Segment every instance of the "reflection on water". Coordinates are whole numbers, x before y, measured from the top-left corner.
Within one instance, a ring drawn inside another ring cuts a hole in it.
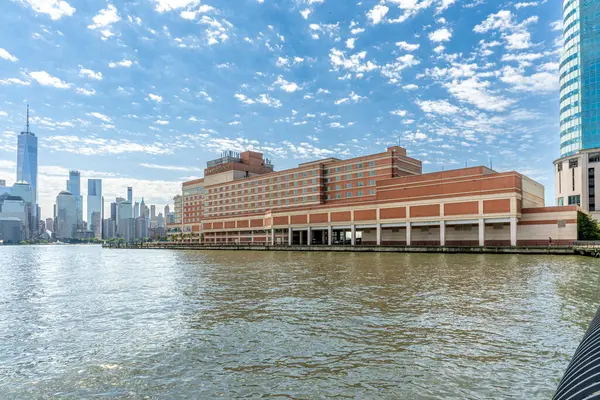
[[[93,246],[0,247],[0,398],[84,398],[94,396],[109,398],[206,398],[273,397],[277,398],[460,399],[518,398],[549,399],[600,301],[598,260],[590,258],[499,255],[290,253],[276,252],[183,252],[148,250],[106,250]]]

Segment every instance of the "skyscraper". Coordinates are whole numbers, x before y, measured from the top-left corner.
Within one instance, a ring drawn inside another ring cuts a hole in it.
[[[83,203],[81,194],[80,175],[80,171],[69,171],[69,179],[67,182],[67,191],[71,193],[75,199],[77,212],[76,211],[77,225],[77,229],[81,229],[83,225]]]
[[[29,120],[29,106],[27,106],[27,114],[26,131],[20,133],[18,137],[17,173],[17,181],[25,181],[31,185],[33,192],[33,209],[37,211],[37,192],[38,154],[38,138],[30,131]]]
[[[560,142],[560,158],[554,162],[555,166],[556,205],[579,205],[583,210],[593,212],[600,208],[600,204],[596,207],[596,197],[600,197],[600,171],[596,174],[595,169],[600,169],[600,70],[597,65],[600,54],[600,1],[563,0],[563,48],[559,66],[560,100],[559,122]],[[600,217],[600,211],[595,217]]]
[[[57,230],[55,233],[57,239],[72,239],[77,229],[77,205],[74,197],[69,191],[61,191],[57,197],[56,203],[57,207],[57,213],[56,220]]]
[[[127,201],[131,204],[133,204],[133,200],[132,189],[133,191],[132,187],[127,187]]]
[[[87,209],[87,213],[88,231],[96,232],[99,228],[101,231],[101,227],[95,226],[94,221],[93,214],[97,212],[100,216],[99,220],[95,220],[101,224],[103,219],[102,210],[102,183],[101,179],[88,179]]]
[[[560,64],[560,157],[572,155],[582,150],[600,147],[600,93],[598,80],[598,59],[600,55],[600,5],[600,1],[563,0],[563,23],[564,27],[563,48]]]
[[[140,217],[140,204],[139,202],[135,202],[134,207],[134,211],[133,215],[135,219],[136,218]]]

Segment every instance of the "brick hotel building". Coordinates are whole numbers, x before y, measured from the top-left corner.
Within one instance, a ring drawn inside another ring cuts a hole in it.
[[[191,241],[212,244],[352,245],[441,246],[492,246],[547,245],[551,237],[553,244],[570,244],[577,239],[577,206],[544,207],[544,186],[517,172],[498,173],[484,166],[422,174],[422,162],[407,156],[405,148],[394,146],[381,153],[345,160],[330,158],[299,164],[296,168],[275,172],[270,162],[257,152],[248,151],[241,153],[226,152],[218,159],[208,162],[202,179],[183,183],[183,200],[182,232],[191,233]]]

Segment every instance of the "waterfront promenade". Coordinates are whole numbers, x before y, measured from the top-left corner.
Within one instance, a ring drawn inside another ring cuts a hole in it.
[[[577,246],[522,246],[518,247],[502,246],[489,246],[485,247],[473,246],[406,246],[338,245],[329,246],[325,245],[286,245],[248,244],[226,245],[177,243],[163,242],[155,243],[133,244],[103,244],[104,248],[125,249],[158,249],[181,250],[209,250],[232,251],[293,251],[334,252],[350,252],[419,253],[470,253],[493,254],[539,254],[570,255],[577,254]]]

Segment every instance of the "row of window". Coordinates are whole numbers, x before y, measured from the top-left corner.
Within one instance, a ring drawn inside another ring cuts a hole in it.
[[[367,163],[365,163],[349,164],[344,167],[337,167],[323,170],[325,174],[330,174],[342,172],[343,170],[348,171],[352,170],[354,166],[354,169],[360,169],[364,168],[365,164],[369,167],[373,167],[377,166],[375,161],[370,161]]]
[[[340,181],[343,180],[347,180],[358,179],[364,177],[364,176],[363,172],[359,172],[355,174],[353,174],[341,175],[329,178],[325,178],[324,181],[325,184],[332,182]],[[368,176],[376,176],[376,171],[374,170],[370,170]]]
[[[353,191],[347,192],[346,191],[345,198],[359,197],[365,195],[365,193],[363,190],[359,190],[355,192],[355,195]],[[326,196],[326,200],[330,200],[335,199],[335,200],[343,198],[341,193],[337,193],[333,195],[333,196],[329,194]],[[375,195],[376,193],[375,189],[369,189],[367,193],[369,195]]]

